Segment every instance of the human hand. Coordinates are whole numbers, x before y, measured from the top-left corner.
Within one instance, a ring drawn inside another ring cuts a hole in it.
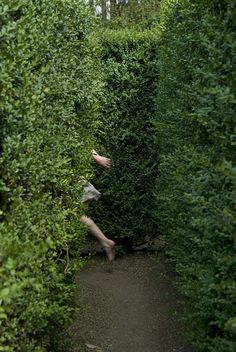
[[[93,158],[96,162],[99,165],[104,168],[110,168],[111,164],[111,159],[107,158],[108,157],[101,156],[98,154],[92,154]]]

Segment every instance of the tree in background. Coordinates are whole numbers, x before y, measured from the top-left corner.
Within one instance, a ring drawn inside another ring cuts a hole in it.
[[[158,16],[160,5],[160,0],[128,0],[130,1],[124,0],[120,0],[116,5],[116,11],[113,16],[111,15],[111,23],[119,26],[126,26],[130,27],[137,26],[143,28],[148,28],[152,27],[154,23],[156,23]]]
[[[101,13],[102,17],[102,21],[106,21],[108,14],[108,7],[107,0],[101,0],[101,11],[102,11]]]
[[[100,17],[102,21],[102,25],[116,29],[127,27],[137,27],[141,29],[145,28],[149,28],[153,26],[157,21],[160,7],[160,0],[96,0],[89,0],[89,4],[93,11]]]

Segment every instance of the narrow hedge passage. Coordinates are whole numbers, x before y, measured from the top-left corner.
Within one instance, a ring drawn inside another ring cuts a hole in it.
[[[167,253],[175,266],[180,290],[185,300],[185,318],[190,328],[193,342],[197,352],[235,352],[236,329],[235,190],[236,27],[235,22],[236,0],[163,0],[156,24],[150,29],[98,30],[97,22],[83,0],[2,0],[0,6],[0,48],[1,52],[0,95],[0,197],[1,238],[0,243],[0,352],[31,352],[61,351],[60,331],[70,322],[74,309],[75,274],[83,265],[81,251],[85,243],[85,228],[79,223],[80,216],[86,211],[80,201],[82,193],[80,178],[94,178],[94,183],[104,196],[90,211],[103,230],[119,243],[128,247],[163,233],[167,244]],[[91,162],[92,147],[112,158],[113,166],[108,172],[94,171]]]

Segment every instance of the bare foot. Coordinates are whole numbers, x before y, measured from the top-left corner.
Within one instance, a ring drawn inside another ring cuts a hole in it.
[[[109,262],[112,262],[114,260],[115,256],[115,242],[111,240],[110,240],[104,245],[104,249],[105,251]]]

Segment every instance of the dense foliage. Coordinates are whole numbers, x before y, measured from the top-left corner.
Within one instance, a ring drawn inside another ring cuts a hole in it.
[[[117,1],[115,0],[111,0],[111,7],[110,20],[104,24],[110,27],[119,29],[121,28],[134,27],[139,30],[150,28],[156,25],[156,22],[159,17],[160,0],[139,0],[141,1],[133,0],[121,0]]]
[[[163,0],[162,4],[160,28],[138,33],[137,29],[152,27],[159,10],[159,1],[111,1],[111,10],[115,18],[108,25],[114,28],[129,26],[137,30],[107,31],[100,33],[103,78],[106,82],[105,95],[101,95],[101,82],[97,43],[91,36],[93,21],[86,7],[79,0],[2,0],[0,6],[1,41],[0,106],[1,129],[0,134],[1,206],[0,287],[0,351],[59,351],[58,332],[68,321],[72,311],[73,273],[82,264],[79,254],[84,232],[78,218],[82,215],[80,176],[90,177],[90,152],[94,143],[93,132],[99,125],[96,150],[100,153],[111,157],[114,166],[108,171],[97,170],[94,183],[104,196],[91,209],[92,215],[108,236],[118,240],[133,243],[148,235],[156,234],[158,217],[158,226],[166,236],[170,255],[174,259],[188,307],[187,314],[198,352],[231,352],[235,351],[236,325],[235,301],[236,297],[235,214],[235,110],[236,30],[235,25],[236,1],[212,0]],[[98,125],[98,106],[103,103],[103,111]],[[147,15],[147,8],[155,9],[152,16]]]
[[[158,156],[157,145],[153,126],[156,92],[157,68],[156,58],[157,54],[157,46],[156,33],[151,31],[141,33],[133,31],[112,31],[108,30],[101,35],[102,53],[102,63],[106,87],[102,118],[98,138],[100,145],[99,150],[110,156],[113,162],[113,167],[108,171],[98,173],[94,183],[101,191],[103,196],[99,202],[95,204],[93,215],[109,236],[119,239],[121,238],[130,239],[130,242],[143,238],[144,234],[152,234],[157,232],[155,221],[154,196],[153,190],[158,168]]]
[[[170,253],[175,260],[181,280],[182,291],[186,296],[188,304],[188,320],[191,326],[198,351],[227,352],[235,352],[236,330],[236,285],[235,276],[236,270],[235,239],[235,121],[236,87],[235,75],[236,65],[236,28],[235,23],[236,1],[201,0],[197,1],[181,0],[167,0],[162,2],[161,23],[161,41],[159,51],[160,80],[158,84],[157,107],[157,133],[161,148],[161,161],[160,168],[161,176],[158,181],[157,194],[158,213],[161,229],[166,234]]]
[[[50,351],[59,349],[56,345],[57,339],[53,339],[68,320],[72,309],[73,283],[72,275],[81,264],[78,257],[84,231],[79,222],[79,217],[83,211],[80,203],[81,189],[79,178],[89,173],[90,153],[93,143],[93,132],[97,119],[97,110],[101,87],[96,58],[97,44],[90,36],[92,21],[85,6],[77,0],[16,0],[12,1],[4,0],[0,4],[1,40],[0,46],[1,54],[0,94],[1,140],[0,168],[1,172],[1,220],[0,275],[1,280],[0,299],[0,351]]]

